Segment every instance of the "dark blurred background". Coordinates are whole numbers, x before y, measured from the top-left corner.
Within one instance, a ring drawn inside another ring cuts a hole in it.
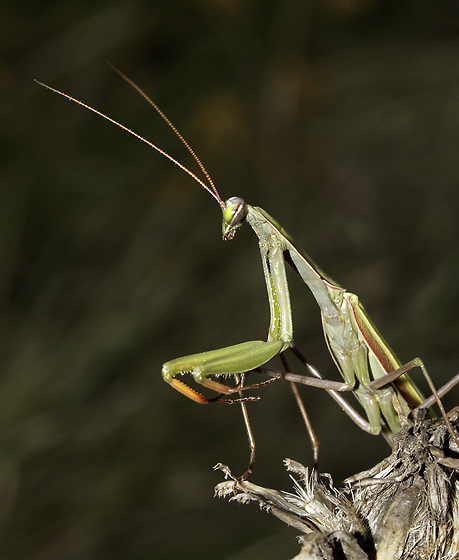
[[[224,198],[238,195],[270,212],[335,280],[359,295],[371,316],[403,362],[421,355],[438,387],[459,370],[459,159],[459,8],[456,2],[357,0],[270,0],[95,1],[87,2],[4,2],[0,8],[1,180],[1,252],[0,487],[1,555],[2,559],[65,560],[173,558],[286,559],[297,553],[296,533],[262,511],[213,498],[213,487],[222,477],[211,468],[219,460],[241,474],[249,455],[239,407],[198,406],[167,386],[161,379],[161,363],[181,355],[266,336],[268,324],[267,300],[256,238],[246,226],[230,244],[221,242],[221,212],[212,198],[175,166],[112,125],[34,84],[35,78],[63,90],[126,124],[193,168],[191,157],[146,102],[108,67],[107,60],[129,75],[161,106],[202,158]],[[258,445],[258,460],[252,482],[289,490],[292,485],[281,463],[285,456],[311,464],[311,449],[286,382],[260,389],[263,399],[249,408]],[[332,474],[336,483],[384,457],[390,450],[383,440],[363,434],[321,390],[303,388],[303,395],[321,443],[321,469]],[[296,342],[326,377],[339,379],[323,340],[318,308],[306,287],[290,274]],[[457,388],[444,399],[447,409],[457,404]]]

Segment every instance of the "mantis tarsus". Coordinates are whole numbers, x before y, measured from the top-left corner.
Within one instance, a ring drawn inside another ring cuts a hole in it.
[[[320,308],[325,339],[333,359],[344,380],[340,382],[312,378],[287,372],[284,376],[287,380],[323,388],[336,396],[338,391],[353,391],[366,413],[366,420],[350,407],[346,411],[361,428],[372,434],[379,434],[382,430],[387,435],[398,432],[400,425],[392,400],[395,391],[404,414],[424,403],[423,397],[406,373],[412,368],[419,367],[426,378],[447,424],[449,423],[438,395],[421,360],[417,358],[402,366],[375,327],[355,294],[346,291],[323,272],[283,228],[263,209],[245,203],[242,198],[232,197],[224,203],[204,166],[181,134],[150,98],[134,83],[116,69],[118,73],[146,99],[173,130],[197,162],[207,182],[202,180],[160,148],[111,118],[64,93],[38,82],[45,87],[90,110],[138,138],[180,167],[212,195],[221,208],[223,215],[223,239],[230,240],[245,221],[251,226],[258,238],[270,308],[270,322],[267,341],[255,340],[219,349],[183,357],[165,363],[162,370],[163,378],[178,391],[198,403],[245,401],[249,399],[225,400],[222,396],[236,393],[262,384],[244,386],[239,381],[240,375],[263,366],[267,362],[293,345],[293,330],[290,300],[285,267],[286,262],[295,270],[311,291]],[[177,377],[190,372],[197,383],[218,393],[218,397],[209,399],[188,386]],[[220,376],[236,376],[237,382],[233,388],[216,379]]]

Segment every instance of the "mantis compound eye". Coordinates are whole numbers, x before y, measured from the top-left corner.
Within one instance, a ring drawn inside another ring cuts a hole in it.
[[[238,197],[232,197],[225,202],[225,208],[223,212],[223,218],[227,225],[231,227],[234,226],[244,219],[246,215],[246,207],[245,203],[243,199]]]
[[[223,236],[224,239],[233,239],[236,230],[240,227],[242,220],[247,216],[247,210],[246,205],[243,199],[238,197],[232,197],[225,202],[225,207],[223,211],[223,222],[222,226]]]

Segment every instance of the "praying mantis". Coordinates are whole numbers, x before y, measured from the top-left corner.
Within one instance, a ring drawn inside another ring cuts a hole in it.
[[[240,197],[233,197],[224,202],[217,198],[223,210],[223,239],[232,239],[245,220],[257,234],[266,283],[271,317],[267,341],[250,341],[224,348],[183,357],[165,363],[162,371],[164,379],[173,387],[196,402],[205,403],[213,402],[194,390],[176,377],[189,371],[197,383],[222,394],[231,394],[235,389],[213,379],[212,376],[240,374],[260,367],[272,358],[288,349],[293,341],[293,330],[290,301],[285,268],[286,261],[291,265],[311,291],[320,308],[325,339],[333,359],[344,380],[343,383],[307,378],[289,373],[283,374],[286,379],[330,390],[347,391],[352,390],[363,407],[368,420],[358,424],[367,432],[378,435],[385,424],[392,433],[397,433],[401,427],[392,401],[393,389],[387,385],[392,381],[404,414],[423,404],[424,398],[405,372],[418,366],[430,383],[430,378],[421,359],[417,358],[402,366],[400,362],[379,333],[355,294],[346,291],[323,272],[280,225],[263,209],[248,205]]]
[[[319,307],[325,339],[332,358],[344,381],[340,382],[323,379],[313,367],[307,366],[315,378],[286,371],[283,376],[286,380],[322,388],[328,391],[353,420],[366,432],[376,435],[382,432],[389,436],[400,431],[400,426],[397,411],[402,410],[405,415],[414,408],[431,406],[433,399],[424,400],[420,392],[406,373],[414,368],[420,368],[448,425],[448,420],[439,397],[420,358],[416,358],[403,366],[376,328],[356,295],[347,291],[325,274],[283,228],[262,208],[249,205],[239,196],[223,201],[204,165],[181,134],[153,101],[132,81],[115,68],[116,72],[141,94],[167,123],[195,159],[205,177],[205,181],[154,144],[108,116],[68,95],[40,82],[39,84],[99,115],[136,137],[166,157],[188,174],[216,200],[222,212],[222,231],[224,240],[231,240],[242,225],[248,222],[257,236],[269,301],[270,321],[267,340],[255,340],[179,358],[166,362],[162,369],[163,379],[175,389],[197,403],[222,402],[226,403],[243,402],[252,398],[227,399],[221,398],[262,384],[243,386],[241,381],[247,372],[262,368],[269,360],[291,348],[298,354],[293,344],[293,330],[291,306],[285,266],[287,262],[310,290]],[[195,382],[219,395],[214,398],[207,398],[178,378],[185,374],[191,374]],[[338,393],[351,390],[362,405],[366,418],[358,414]],[[217,379],[221,377],[235,376],[236,386],[229,386]],[[449,425],[450,431],[458,444],[455,434]],[[394,408],[393,396],[399,401]]]

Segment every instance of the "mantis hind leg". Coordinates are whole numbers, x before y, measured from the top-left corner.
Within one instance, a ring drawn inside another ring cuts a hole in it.
[[[403,375],[412,369],[416,368],[420,368],[427,382],[432,393],[432,397],[423,402],[417,403],[417,407],[413,406],[412,409],[419,407],[422,408],[429,408],[435,401],[440,410],[441,415],[450,434],[459,448],[459,441],[452,427],[442,403],[440,397],[424,364],[420,358],[416,358],[394,371],[384,376],[373,381],[366,386],[366,390],[375,391],[388,384],[398,380]],[[452,379],[452,382],[447,383],[448,389],[442,391],[442,395],[459,381],[459,374]],[[404,398],[406,398],[402,386],[397,386],[397,393],[401,393]],[[397,414],[392,404],[393,414]],[[389,410],[386,411],[389,415]],[[382,409],[384,414],[384,409]]]
[[[454,376],[446,383],[442,387],[437,390],[437,394],[439,398],[443,397],[445,395],[454,387],[459,383],[459,373]],[[436,401],[436,395],[432,395],[424,401],[418,408],[430,408]]]
[[[288,381],[325,389],[354,423],[364,431],[373,435],[377,435],[382,432],[385,438],[391,444],[391,433],[387,426],[381,423],[381,415],[379,411],[391,407],[392,390],[388,388],[382,392],[380,390],[377,398],[372,389],[368,390],[362,386],[356,389],[343,382],[330,381],[323,378],[319,372],[302,353],[292,341],[290,348],[295,355],[308,371],[309,375],[296,374],[289,371],[285,373],[269,371],[264,368],[258,368],[257,370],[277,377],[279,376]],[[366,412],[368,420],[356,411],[340,393],[353,391]],[[391,423],[391,427],[397,431],[401,428],[392,408],[392,413],[396,419]]]
[[[334,383],[325,381],[317,370],[312,366],[295,345],[291,343],[291,348],[294,353],[316,379],[289,373],[282,376],[287,380],[326,389],[347,415],[363,430],[372,434],[377,434],[382,431],[385,438],[391,443],[392,438],[391,434],[400,431],[400,422],[392,401],[394,389],[386,386],[398,379],[412,369],[418,367],[420,368],[429,385],[432,395],[423,402],[421,396],[408,393],[403,384],[397,386],[396,394],[401,395],[404,399],[398,399],[405,415],[415,408],[428,408],[435,403],[438,405],[448,430],[455,441],[459,445],[457,438],[448,419],[440,398],[459,382],[459,373],[437,391],[430,377],[424,364],[420,358],[416,358],[398,369],[356,389],[348,388],[347,384],[343,383],[341,388],[335,390]],[[365,420],[339,393],[350,390],[354,392],[364,408],[369,421]],[[390,430],[380,423],[381,412]]]

